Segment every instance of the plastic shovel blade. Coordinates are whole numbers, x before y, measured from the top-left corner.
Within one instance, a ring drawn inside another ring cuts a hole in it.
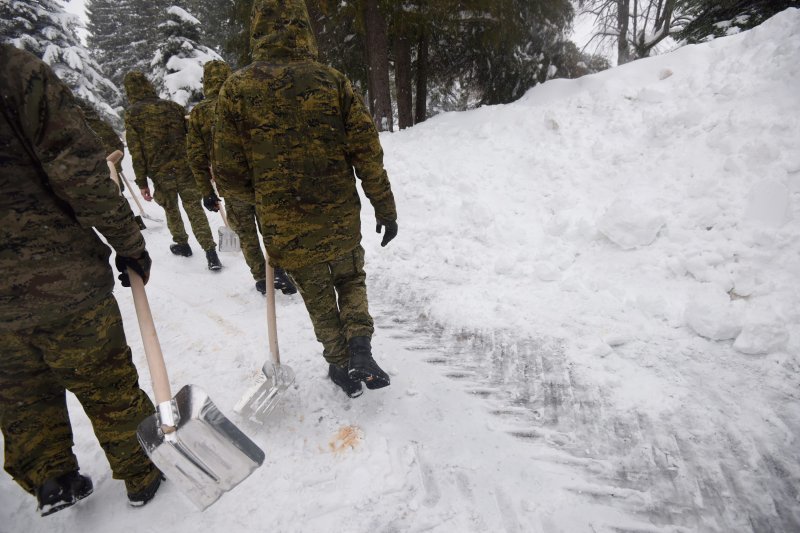
[[[295,381],[294,371],[289,366],[267,362],[262,368],[262,373],[258,382],[246,392],[234,408],[234,411],[251,421],[262,424],[264,419],[275,409],[283,394]]]
[[[151,415],[139,425],[137,436],[143,448],[154,463],[170,481],[174,483],[200,510],[204,510],[245,479],[263,463],[265,456],[263,451],[221,413],[207,395],[200,389],[188,384],[170,401],[177,420],[176,431],[167,434],[163,432],[158,414]]]
[[[233,230],[228,227],[219,227],[219,251],[224,252],[241,252],[241,247],[240,240],[237,234]]]

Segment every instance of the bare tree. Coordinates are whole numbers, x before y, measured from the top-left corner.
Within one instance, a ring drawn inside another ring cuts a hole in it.
[[[632,60],[648,57],[655,46],[671,35],[681,30],[687,21],[684,17],[676,16],[676,0],[579,0],[579,7],[583,13],[595,16],[595,30],[590,42],[597,41],[599,45],[602,41],[617,40],[618,64],[623,64]]]

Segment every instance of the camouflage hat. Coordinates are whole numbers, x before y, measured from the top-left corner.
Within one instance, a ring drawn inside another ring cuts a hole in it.
[[[252,13],[251,42],[252,56],[255,61],[279,58],[304,59],[318,59],[318,50],[316,40],[310,24],[310,20],[304,0],[255,0]]]
[[[152,84],[147,78],[143,72],[139,71],[130,71],[125,75],[124,84],[128,99],[132,104],[147,98],[157,98],[157,94]]]
[[[213,60],[205,63],[204,67],[203,84],[205,98],[215,98],[218,94],[224,82],[231,75],[231,69],[224,61],[218,60]]]

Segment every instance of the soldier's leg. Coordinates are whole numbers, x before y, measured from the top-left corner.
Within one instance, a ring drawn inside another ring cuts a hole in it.
[[[130,349],[127,344],[117,302],[111,295],[91,309],[72,318],[69,324],[48,330],[48,341],[43,347],[45,360],[59,380],[78,398],[91,421],[96,435],[110,463],[114,478],[124,480],[129,493],[140,491],[160,474],[141,448],[136,437],[136,431],[140,422],[156,411],[147,394],[138,385],[138,373],[132,361]]]
[[[216,244],[213,238],[208,219],[202,206],[202,198],[197,188],[195,181],[191,176],[178,177],[178,192],[182,202],[185,211],[189,219],[193,233],[203,250],[216,250]]]
[[[354,337],[371,337],[374,331],[374,323],[369,311],[366,284],[366,275],[364,269],[364,249],[359,245],[352,252],[334,260],[330,264],[334,286],[338,295],[339,316],[342,324],[342,331],[348,341]]]
[[[263,252],[260,245],[260,239],[256,225],[256,214],[254,206],[234,199],[226,199],[225,204],[230,225],[239,237],[244,258],[255,281],[265,279],[266,264]]]
[[[4,438],[5,453],[4,468],[24,490],[32,494],[46,479],[79,469],[78,464],[72,451],[73,439],[66,403],[65,391],[44,361],[42,353],[33,343],[39,338],[34,329],[13,333],[0,334],[0,424]]]
[[[155,185],[155,191],[153,195],[154,201],[164,209],[167,220],[167,225],[173,239],[176,244],[188,244],[188,235],[185,229],[179,206],[177,185],[174,180],[159,180]]]
[[[317,340],[324,346],[324,356],[327,362],[345,368],[349,359],[346,339],[343,333],[337,305],[331,270],[328,263],[320,263],[289,272],[295,282],[304,302],[312,322]]]

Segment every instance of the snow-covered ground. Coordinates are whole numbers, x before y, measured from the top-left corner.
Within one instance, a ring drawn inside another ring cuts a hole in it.
[[[294,369],[298,380],[263,429],[244,424],[231,410],[267,355],[264,300],[255,292],[241,256],[221,254],[226,267],[219,275],[207,272],[197,244],[193,259],[171,257],[167,228],[153,222],[145,233],[155,266],[148,290],[174,389],[190,382],[200,387],[268,453],[264,466],[204,513],[196,512],[169,482],[143,510],[127,509],[121,482],[115,481],[77,403],[73,401],[77,453],[97,492],[73,509],[40,520],[33,503],[6,476],[0,477],[0,532],[155,531],[405,532],[800,531],[800,34],[800,10],[789,10],[751,31],[577,80],[547,82],[513,104],[439,116],[415,128],[382,137],[399,211],[400,235],[388,248],[379,248],[368,204],[363,215],[371,304],[377,321],[374,353],[392,375],[392,387],[350,401],[330,383],[300,298],[278,295],[279,334],[283,361]],[[145,388],[151,390],[129,292],[116,290]],[[163,217],[156,205],[148,203],[146,211]]]

